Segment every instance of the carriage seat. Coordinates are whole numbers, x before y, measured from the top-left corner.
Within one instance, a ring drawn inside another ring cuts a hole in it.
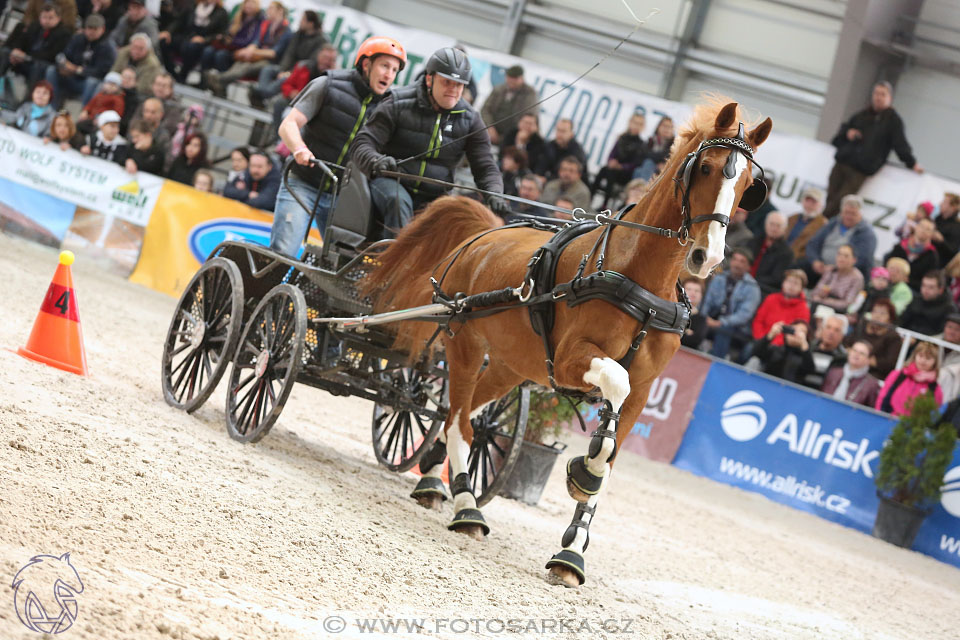
[[[333,249],[344,249],[358,253],[362,245],[367,243],[372,234],[374,223],[374,217],[369,187],[366,176],[352,163],[348,163],[342,175],[339,193],[334,210],[330,214],[324,241],[331,244]]]

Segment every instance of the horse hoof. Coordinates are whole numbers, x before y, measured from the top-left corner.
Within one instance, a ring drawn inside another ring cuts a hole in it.
[[[579,587],[581,583],[575,572],[568,568],[561,566],[552,566],[547,576],[547,582],[554,585],[558,585],[570,588]]]
[[[425,508],[437,511],[442,511],[443,496],[436,494],[428,494],[426,495],[416,496],[416,500],[419,505]]]
[[[452,529],[458,533],[464,534],[476,540],[481,541],[485,540],[485,535],[483,529],[480,525],[472,524],[457,526],[459,527]]]
[[[590,497],[590,496],[584,493],[579,489],[576,486],[568,476],[566,483],[567,490],[570,497],[580,503],[587,503]]]

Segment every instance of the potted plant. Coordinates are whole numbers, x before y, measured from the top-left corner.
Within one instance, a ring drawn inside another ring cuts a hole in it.
[[[537,505],[558,456],[566,448],[565,444],[557,441],[565,426],[574,417],[577,410],[571,402],[561,398],[556,393],[540,387],[531,390],[526,430],[518,459],[500,494],[518,500],[530,505]]]
[[[923,521],[940,496],[943,477],[953,457],[956,435],[952,426],[945,422],[941,423],[937,405],[932,395],[928,392],[915,398],[908,413],[900,418],[880,454],[878,470],[875,480],[880,501],[873,531],[874,536],[902,547],[910,548]]]

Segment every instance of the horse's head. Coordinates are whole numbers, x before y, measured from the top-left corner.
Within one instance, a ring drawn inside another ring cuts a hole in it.
[[[692,274],[704,278],[724,259],[726,226],[738,206],[750,211],[760,206],[765,198],[766,186],[759,178],[753,178],[754,152],[768,138],[773,122],[768,118],[745,134],[738,112],[738,104],[731,102],[719,110],[711,127],[704,127],[697,134],[695,114],[694,130],[687,132],[688,151],[679,167],[675,178],[682,200],[684,221],[681,233],[689,235],[688,249],[684,266]]]

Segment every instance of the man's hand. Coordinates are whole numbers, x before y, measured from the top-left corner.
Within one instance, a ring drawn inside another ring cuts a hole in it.
[[[308,166],[314,158],[314,156],[310,150],[306,147],[302,147],[293,154],[294,159],[299,165],[304,166]]]
[[[385,171],[396,171],[398,166],[395,158],[384,155],[375,161],[372,170],[373,177],[375,177]]]
[[[932,237],[933,241],[937,243],[942,243],[944,239],[942,233],[938,231],[935,231]]]
[[[919,174],[923,174],[925,172],[924,168],[920,165],[916,163],[912,169],[915,173]]]
[[[499,134],[495,128],[496,127],[488,127],[487,131],[490,138],[491,143],[496,145],[500,145],[500,138]]]
[[[169,42],[171,38],[170,32],[165,30],[158,33],[157,40],[163,42]]]
[[[768,340],[773,340],[776,336],[780,334],[784,325],[784,321],[778,321],[773,325],[767,335]]]
[[[285,80],[291,75],[291,71],[286,71],[278,74],[277,77],[278,80]]]
[[[238,190],[244,190],[246,186],[244,181],[242,180],[239,180],[233,184]]]
[[[204,37],[199,35],[194,35],[190,40],[191,43],[197,43],[197,44],[206,42]]]
[[[487,205],[494,213],[502,217],[511,212],[510,211],[509,204],[505,199],[499,196],[488,196]]]
[[[259,193],[255,191],[251,191],[247,196],[248,200],[257,198],[259,195]]]
[[[125,162],[125,168],[128,173],[134,174],[138,171],[136,162],[133,159],[129,158]]]
[[[706,322],[707,326],[711,328],[718,328],[722,326],[722,322],[718,319],[707,317]]]
[[[812,269],[817,273],[822,275],[826,270],[826,266],[827,266],[824,262],[819,260],[815,260],[812,264]]]
[[[859,130],[851,128],[847,132],[846,136],[850,141],[854,141],[858,139],[862,138],[862,134]]]
[[[81,154],[88,155],[91,153],[91,148],[90,146],[86,144],[82,146],[80,150]]]

